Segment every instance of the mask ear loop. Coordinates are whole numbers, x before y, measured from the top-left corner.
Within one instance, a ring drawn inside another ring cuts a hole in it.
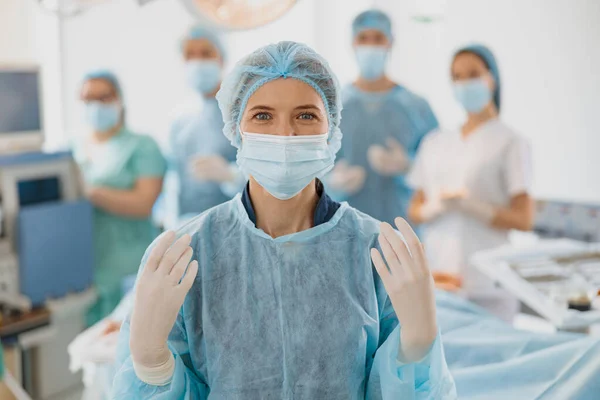
[[[244,142],[243,137],[244,139],[244,133],[241,128],[241,125],[239,125],[238,128],[238,130],[240,134],[240,151],[242,147]]]

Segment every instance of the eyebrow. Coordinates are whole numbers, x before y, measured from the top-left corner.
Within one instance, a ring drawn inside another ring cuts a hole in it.
[[[307,105],[303,105],[293,108],[296,110],[313,110],[317,111],[321,114],[321,109],[318,107],[314,105],[310,104],[305,104]],[[248,111],[250,112],[258,110],[275,111],[275,108],[268,106],[262,105],[258,105],[253,107]]]
[[[253,107],[248,111],[251,112],[257,110],[265,110],[270,111],[274,111],[276,110],[272,107],[267,106],[263,105],[258,105]]]
[[[89,94],[91,93],[84,93],[83,89],[80,93],[80,96],[85,97],[106,97],[117,96],[117,94],[116,92],[112,92],[96,93]]]
[[[320,110],[317,106],[308,104],[309,105],[304,105],[296,107],[295,109],[298,110],[315,110],[320,111]]]
[[[308,104],[309,105],[304,105],[296,107],[295,110],[297,111],[310,110],[315,112],[319,115],[321,116],[324,114],[321,108],[318,107],[314,105]]]

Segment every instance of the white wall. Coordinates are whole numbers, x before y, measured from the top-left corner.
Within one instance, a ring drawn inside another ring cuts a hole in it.
[[[358,71],[352,49],[352,32],[351,25],[355,16],[366,9],[372,7],[373,0],[329,0],[320,2],[317,13],[315,15],[315,28],[318,39],[315,49],[326,58],[337,75],[341,83],[345,84],[355,79],[357,75]]]
[[[116,72],[122,82],[129,123],[132,128],[152,135],[159,140],[166,136],[168,125],[168,114],[176,101],[186,95],[181,69],[178,42],[180,36],[191,21],[186,11],[175,1],[161,0],[140,9],[133,0],[118,0],[92,8],[82,15],[65,21],[63,25],[63,57],[65,65],[65,98],[68,133],[71,137],[84,134],[85,128],[82,119],[81,105],[78,100],[81,80],[85,73],[93,69],[108,68]]]
[[[449,64],[453,51],[461,45],[475,41],[489,45],[497,56],[503,81],[503,99],[502,118],[529,139],[533,145],[535,182],[534,194],[541,197],[600,202],[600,180],[596,177],[600,168],[600,158],[596,155],[600,146],[600,128],[597,117],[600,100],[600,2],[596,0],[527,0],[482,1],[478,0],[452,0],[447,2],[445,20],[442,24],[424,25],[408,21],[410,2],[379,0],[379,4],[392,15],[396,22],[397,44],[391,64],[392,74],[429,98],[444,125],[455,126],[461,121],[463,115],[451,96],[449,81]]]
[[[58,145],[64,131],[61,98],[62,87],[61,78],[60,48],[61,44],[60,35],[60,24],[57,18],[41,11],[33,1],[27,0],[0,0],[0,65],[35,65],[41,67],[42,79],[42,92],[44,104],[43,124],[47,135],[50,139],[47,143],[48,147],[54,147]]]

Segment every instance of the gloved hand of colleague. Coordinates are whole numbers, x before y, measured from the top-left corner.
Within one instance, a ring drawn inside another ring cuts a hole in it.
[[[337,163],[330,176],[328,182],[332,189],[349,195],[353,195],[359,192],[363,188],[366,177],[366,171],[361,166],[351,166],[344,160]]]
[[[403,174],[409,169],[410,164],[410,160],[406,151],[402,145],[397,141],[390,137],[387,141],[387,147],[379,145],[372,145],[367,152],[367,159],[372,169],[378,173],[385,176],[391,176]]]
[[[456,210],[468,214],[486,224],[490,224],[496,215],[496,210],[494,206],[471,197],[466,190],[462,190],[452,193],[442,193],[442,200],[447,210]]]
[[[429,350],[438,333],[434,292],[434,282],[425,257],[424,250],[417,236],[407,222],[398,217],[395,221],[398,231],[394,230],[389,223],[381,223],[379,241],[383,255],[376,249],[371,249],[371,258],[382,280],[401,326],[401,338],[399,360],[406,362],[414,362],[423,358]]]
[[[432,221],[436,219],[440,216],[447,212],[447,207],[445,203],[439,199],[428,199],[420,208],[419,210],[422,222],[428,222]]]
[[[448,212],[455,211],[463,212],[472,216],[487,224],[491,223],[495,215],[495,207],[491,205],[474,199],[468,196],[466,191],[458,191],[454,192],[442,192],[439,198],[428,198],[425,203],[421,206],[420,211],[422,221],[427,222],[431,221]]]
[[[209,156],[199,156],[192,159],[190,163],[190,167],[195,178],[201,181],[206,181],[219,183],[232,182],[236,177],[235,172],[228,161],[220,155],[213,155]]]
[[[151,251],[137,282],[134,305],[131,320],[130,349],[136,374],[141,381],[154,385],[164,385],[170,381],[175,367],[173,356],[167,346],[167,341],[169,334],[173,327],[180,309],[188,292],[192,286],[198,270],[197,260],[190,263],[194,252],[190,246],[191,238],[188,234],[175,241],[175,233],[170,231],[161,236]]]
[[[423,222],[430,222],[447,213],[458,209],[458,201],[462,195],[461,193],[442,192],[439,197],[427,198],[424,204],[420,208],[420,214]]]
[[[470,215],[485,224],[491,224],[494,219],[496,215],[496,209],[493,205],[471,198],[466,197],[462,198],[458,201],[458,209],[465,213]]]

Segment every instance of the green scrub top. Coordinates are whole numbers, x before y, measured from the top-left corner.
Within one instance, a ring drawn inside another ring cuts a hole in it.
[[[4,367],[3,348],[1,342],[0,345],[0,381],[2,381],[4,377]]]
[[[122,296],[121,286],[123,278],[136,273],[143,255],[148,246],[159,233],[149,217],[144,219],[116,215],[95,207],[94,212],[95,271],[94,281],[99,298],[88,314],[87,319],[90,325],[107,316],[118,304]],[[132,189],[139,178],[160,178],[164,176],[167,168],[166,161],[154,140],[148,136],[136,134],[124,128],[110,140],[95,147],[93,160],[87,159],[85,151],[75,151],[86,183],[93,186],[120,189]]]

